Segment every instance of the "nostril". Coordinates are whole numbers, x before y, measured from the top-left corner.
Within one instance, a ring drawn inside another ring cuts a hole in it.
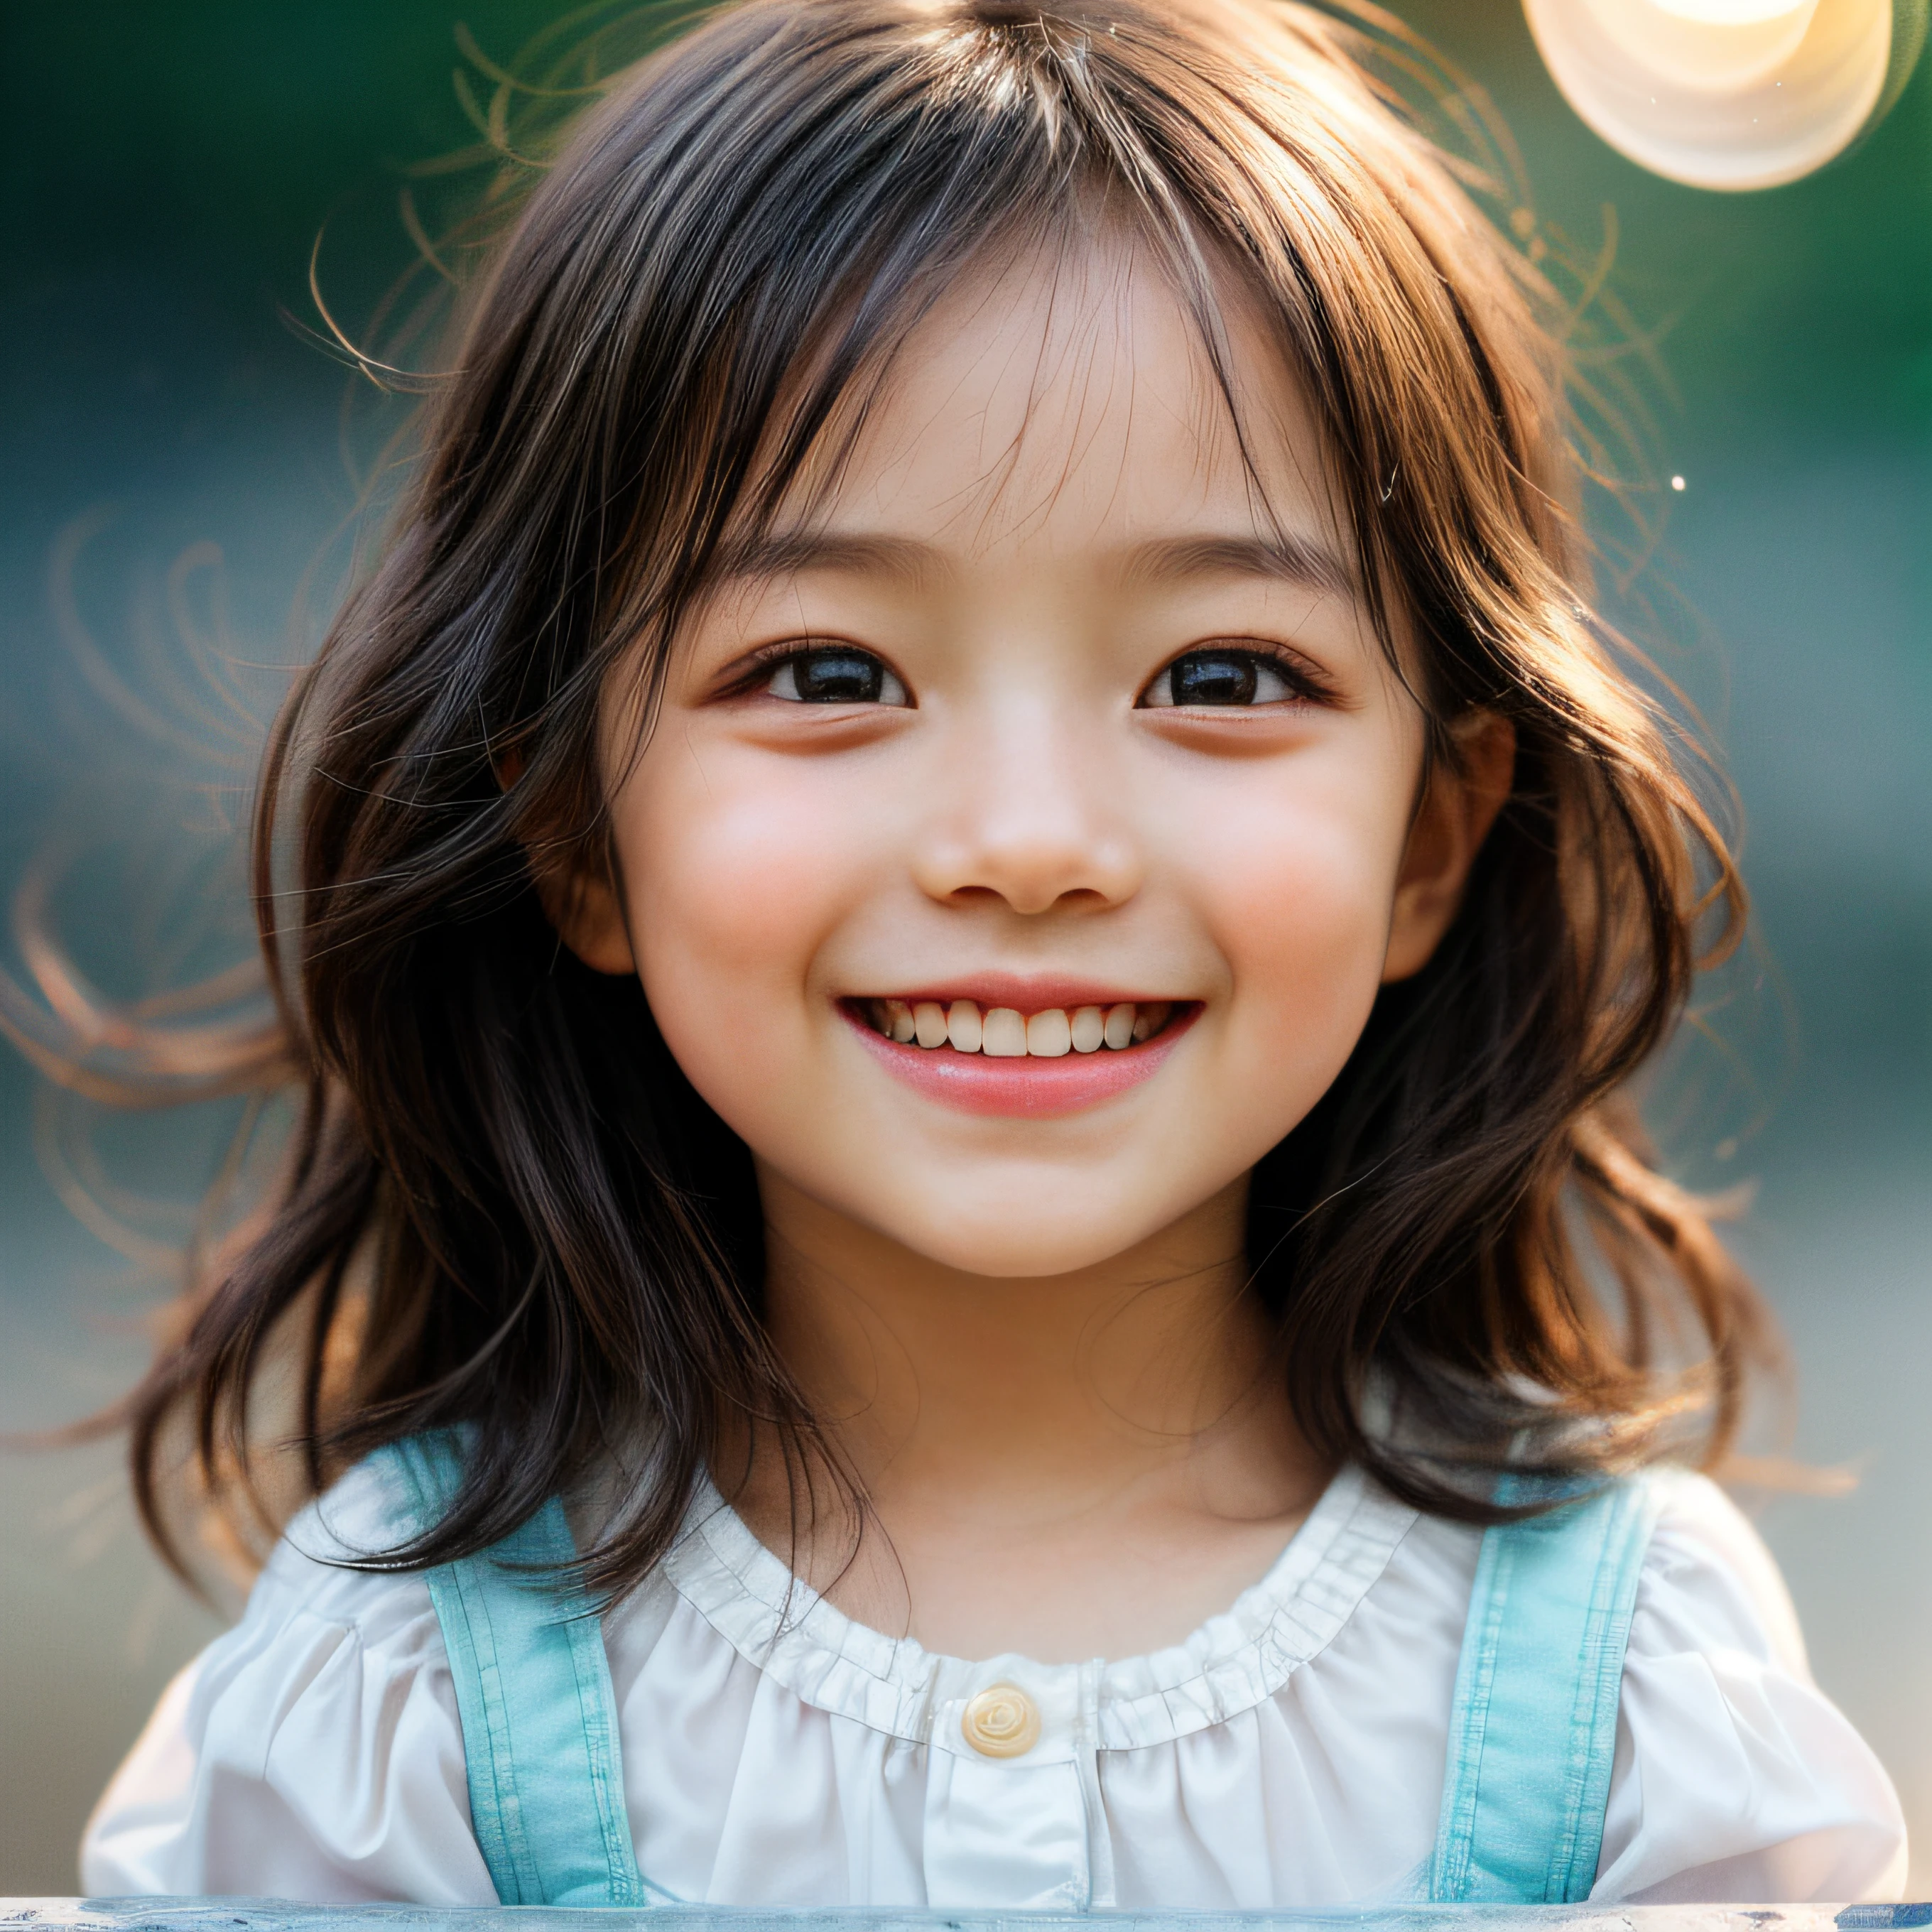
[[[1061,892],[1050,897],[1030,896],[1016,888],[1004,890],[981,885],[958,887],[944,895],[946,903],[964,908],[998,906],[1029,917],[1057,910],[1068,911],[1099,911],[1117,902],[1107,894],[1096,889],[1084,887]]]
[[[1083,838],[1064,828],[1007,826],[979,827],[976,837],[940,832],[916,840],[911,868],[915,881],[929,898],[961,908],[997,903],[1025,916],[1058,909],[1085,910],[1123,903],[1138,890],[1141,866],[1129,842],[1115,836]]]

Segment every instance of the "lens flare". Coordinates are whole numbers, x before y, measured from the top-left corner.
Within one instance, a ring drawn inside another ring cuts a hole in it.
[[[1551,75],[1573,107],[1595,132],[1628,157],[1660,175],[1701,188],[1737,190],[1773,186],[1810,172],[1843,152],[1888,108],[1910,73],[1924,36],[1928,0],[1524,0],[1530,26]]]

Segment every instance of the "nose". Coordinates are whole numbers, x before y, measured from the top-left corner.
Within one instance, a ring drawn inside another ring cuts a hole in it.
[[[931,898],[952,904],[988,895],[1023,916],[1083,905],[1096,910],[1125,902],[1140,888],[1144,860],[1132,825],[1130,798],[1092,720],[1074,716],[1076,709],[1043,697],[992,706],[992,715],[961,721],[947,734],[913,862],[916,882]]]

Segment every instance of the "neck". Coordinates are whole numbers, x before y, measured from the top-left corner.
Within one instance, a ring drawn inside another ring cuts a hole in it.
[[[942,1266],[824,1206],[767,1171],[760,1177],[768,1228],[768,1330],[842,1466],[888,1528],[902,1515],[1045,1523],[1169,1501],[1240,1517],[1275,1516],[1307,1487],[1308,1460],[1268,1371],[1267,1322],[1246,1286],[1244,1180],[1144,1243],[1088,1268],[1052,1277],[986,1278]],[[784,1480],[782,1459],[754,1450],[746,1499],[762,1514]]]

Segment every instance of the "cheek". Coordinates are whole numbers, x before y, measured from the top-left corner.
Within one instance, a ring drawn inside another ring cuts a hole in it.
[[[640,970],[655,1008],[677,997],[692,976],[718,994],[795,995],[818,946],[866,869],[848,818],[820,788],[798,783],[795,772],[760,768],[777,762],[666,749],[646,759],[619,802],[615,831]]]
[[[638,973],[666,1044],[698,1093],[740,1137],[760,1149],[810,1113],[825,1081],[824,1014],[814,1012],[813,971],[827,936],[838,929],[878,871],[877,857],[864,844],[865,820],[791,761],[748,755],[740,748],[653,746],[617,800],[613,826]]]
[[[1352,1052],[1378,992],[1406,824],[1405,770],[1397,759],[1327,764],[1312,760],[1226,819],[1216,836],[1198,842],[1190,872],[1198,907],[1231,973],[1230,1042],[1256,1076],[1299,1114],[1318,1098]]]

